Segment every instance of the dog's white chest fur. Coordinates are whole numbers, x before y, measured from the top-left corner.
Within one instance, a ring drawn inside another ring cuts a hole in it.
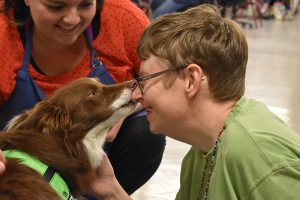
[[[88,133],[85,137],[83,141],[83,143],[86,148],[87,153],[91,164],[93,168],[94,169],[95,169],[99,166],[102,159],[104,153],[103,149],[103,145],[105,141],[106,134],[108,130],[108,128],[104,128],[103,125],[104,124],[100,124],[97,126]]]

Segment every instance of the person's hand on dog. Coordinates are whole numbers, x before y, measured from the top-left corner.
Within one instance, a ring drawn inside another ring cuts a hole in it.
[[[126,193],[117,180],[115,176],[114,171],[110,162],[106,154],[105,153],[102,160],[100,165],[96,170],[95,175],[93,179],[90,184],[90,188],[92,193],[96,195],[100,198],[104,200],[108,199],[111,200],[131,200],[130,196]]]
[[[6,161],[5,157],[1,149],[0,151],[0,176],[3,172],[4,174],[5,169],[5,165]]]

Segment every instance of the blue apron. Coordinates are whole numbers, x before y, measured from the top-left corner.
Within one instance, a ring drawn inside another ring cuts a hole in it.
[[[28,67],[30,63],[30,60],[32,52],[32,28],[28,27],[26,32],[27,37],[25,45],[25,50],[22,67],[18,72],[16,78],[16,85],[14,91],[6,102],[4,102],[0,108],[0,130],[3,130],[7,122],[15,116],[25,110],[32,108],[38,102],[45,98],[44,94],[31,77],[28,71]],[[98,77],[102,83],[107,84],[113,84],[115,83],[109,74],[105,66],[96,56],[96,51],[93,46],[93,33],[90,25],[85,32],[85,35],[88,42],[89,47],[91,51],[90,62],[91,71],[89,75],[91,77]],[[145,116],[145,112],[140,112],[131,117]]]

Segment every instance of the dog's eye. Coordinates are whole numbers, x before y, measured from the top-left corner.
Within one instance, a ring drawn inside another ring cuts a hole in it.
[[[91,90],[89,94],[89,96],[95,96],[97,92],[95,91],[97,90]]]

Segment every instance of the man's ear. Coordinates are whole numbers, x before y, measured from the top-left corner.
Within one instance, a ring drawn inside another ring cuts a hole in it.
[[[186,88],[185,88],[188,95],[188,97],[193,98],[199,91],[201,87],[202,81],[204,81],[204,75],[202,69],[199,65],[195,64],[191,64],[187,67],[185,75],[186,81]]]

